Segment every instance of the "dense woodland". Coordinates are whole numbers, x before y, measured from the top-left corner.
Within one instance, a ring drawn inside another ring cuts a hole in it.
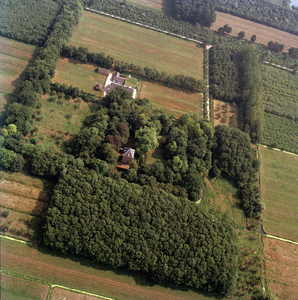
[[[21,171],[26,166],[32,174],[47,177],[57,182],[46,220],[44,243],[53,249],[90,258],[97,262],[105,263],[115,268],[124,268],[143,271],[157,282],[168,280],[176,283],[229,295],[233,293],[237,276],[237,236],[234,223],[230,215],[207,210],[199,205],[205,186],[204,178],[209,174],[215,177],[224,176],[236,182],[240,189],[241,205],[247,217],[259,216],[261,209],[256,175],[260,165],[252,149],[249,134],[220,125],[214,129],[209,122],[194,115],[183,115],[177,119],[168,115],[162,110],[153,108],[148,99],[133,99],[129,93],[120,88],[110,93],[100,103],[95,96],[84,92],[76,87],[51,82],[59,58],[63,51],[74,51],[65,46],[83,9],[80,0],[56,1],[62,7],[47,39],[34,60],[25,70],[14,94],[16,100],[9,105],[5,115],[5,127],[1,129],[0,144],[0,166],[13,171]],[[260,135],[254,122],[260,117],[260,76],[253,75],[259,72],[259,54],[264,54],[263,47],[245,48],[245,42],[219,35],[205,28],[201,28],[166,17],[154,12],[147,11],[111,0],[93,3],[106,9],[110,13],[118,12],[121,16],[153,25],[164,29],[196,38],[202,37],[206,41],[211,40],[215,42],[210,54],[213,62],[211,73],[212,93],[231,102],[242,102],[243,122],[244,128],[256,142]],[[85,119],[84,126],[71,140],[65,143],[66,152],[56,151],[51,148],[46,148],[25,137],[32,129],[32,124],[42,104],[40,98],[43,93],[63,94],[67,99],[81,97],[84,101],[97,103],[97,111]],[[139,164],[134,161],[127,172],[119,172],[116,168],[119,148],[129,144],[134,146]],[[297,134],[294,120],[265,113],[265,129],[270,125],[282,126],[283,120],[291,123],[293,135]],[[159,139],[163,158],[148,166],[144,158],[145,153],[157,147]],[[102,59],[82,48],[74,50],[80,61]],[[118,62],[117,69],[128,68],[126,62]],[[283,130],[274,128],[275,133],[284,134]],[[277,145],[282,148],[284,144],[281,138]],[[269,143],[276,143],[265,136]],[[276,121],[267,121],[273,116]],[[105,64],[110,61],[104,56]],[[222,50],[217,45],[222,42]]]
[[[41,0],[37,1],[33,0],[26,0],[26,2],[19,0],[8,0],[6,1],[0,1],[0,35],[20,41],[36,45],[42,45],[51,31],[56,15],[59,10],[59,5],[51,0]]]

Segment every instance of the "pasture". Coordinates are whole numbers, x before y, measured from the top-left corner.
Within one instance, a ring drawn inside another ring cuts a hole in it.
[[[1,273],[1,299],[33,299],[46,300],[50,288],[49,285],[44,284],[25,279],[20,277],[16,277],[9,274]]]
[[[19,77],[22,72],[26,67],[33,56],[36,48],[35,46],[29,45],[6,38],[0,36],[0,73],[1,77],[0,84],[0,111],[4,111],[6,103],[11,99],[13,90],[20,81]]]
[[[168,113],[176,115],[178,117],[183,114],[189,113],[196,114],[201,118],[202,112],[202,94],[195,92],[174,87],[169,87],[163,84],[144,80],[142,86],[139,96],[141,98],[149,98],[155,108],[159,108],[167,110]]]
[[[269,149],[264,147],[260,147],[261,164],[261,192],[262,202],[264,202],[266,207],[263,213],[263,225],[265,232],[274,235],[298,242],[298,207],[297,196],[298,174],[298,156],[296,156]]]
[[[135,25],[94,13],[84,11],[79,23],[76,27],[72,36],[69,41],[68,45],[80,46],[88,48],[90,52],[98,53],[103,52],[110,56],[122,61],[145,67],[153,68],[160,72],[164,72],[174,74],[184,74],[201,80],[203,76],[203,49],[195,43],[161,33]]]
[[[155,284],[142,273],[117,270],[113,270],[104,265],[96,264],[86,259],[63,255],[50,255],[53,253],[49,249],[45,248],[36,249],[36,248],[4,239],[0,237],[1,247],[2,270],[24,275],[35,279],[41,282],[49,282],[52,284],[59,284],[71,288],[115,299],[128,300],[150,300],[154,299],[159,300],[181,300],[185,299],[192,300],[205,300],[219,296],[214,294],[176,286],[166,283],[159,285]]]
[[[226,23],[227,24],[232,27],[232,36],[237,36],[240,31],[245,31],[245,39],[249,40],[254,33],[257,37],[256,42],[267,46],[269,41],[278,42],[284,44],[284,52],[288,52],[288,49],[292,47],[298,47],[298,39],[296,35],[292,34],[264,25],[257,23],[235,16],[222,12],[216,11],[216,20],[212,25],[211,29],[217,31],[219,27],[223,27]]]
[[[102,75],[97,73],[98,66],[94,64],[88,63],[82,63],[73,59],[65,58],[66,57],[61,57],[58,62],[57,65],[54,78],[52,80],[53,83],[57,82],[62,83],[66,83],[74,87],[78,87],[85,92],[93,93],[97,96],[103,96],[102,92],[94,90],[96,83],[100,84],[104,87],[107,76]]]
[[[144,8],[145,9],[152,9],[160,11],[163,10],[168,7],[168,3],[167,5],[166,1],[160,0],[128,0],[127,2],[131,4],[137,5]]]
[[[63,142],[68,140],[79,131],[83,124],[84,119],[89,115],[94,107],[94,104],[71,99],[67,100],[63,98],[50,98],[48,94],[42,97],[42,108],[40,109],[39,116],[34,120],[33,127],[37,130],[33,135],[39,139],[41,144],[45,146],[54,146],[59,149],[64,149]]]
[[[285,299],[298,300],[298,249],[297,245],[291,244],[287,242],[281,241],[274,239],[265,237],[263,240],[264,244],[264,248],[266,269],[267,284],[270,291],[277,295],[279,300],[287,300]]]

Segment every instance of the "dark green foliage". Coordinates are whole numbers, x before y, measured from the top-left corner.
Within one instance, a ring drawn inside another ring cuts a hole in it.
[[[18,0],[8,0],[4,1],[0,1],[0,35],[27,43],[37,45],[42,45],[49,34],[55,18],[59,10],[59,5],[51,0],[28,0],[24,1]]]
[[[269,41],[268,44],[268,48],[273,51],[276,52],[281,52],[284,48],[284,44],[279,43],[277,42]]]
[[[251,39],[252,44],[253,43],[255,42],[257,38],[256,34],[255,34],[253,36],[252,34],[250,41]]]
[[[214,129],[216,129],[213,142],[212,152],[213,166],[211,174],[214,176],[219,176],[222,174],[223,176],[236,182],[241,189],[241,205],[247,217],[257,216],[261,210],[261,206],[259,200],[259,187],[255,175],[258,170],[260,164],[254,157],[249,136],[237,128],[230,128],[226,126],[219,125]]]
[[[105,263],[115,268],[122,267],[147,273],[156,281],[170,280],[177,284],[184,284],[197,288],[217,291],[224,294],[233,289],[233,282],[236,275],[237,265],[236,260],[237,248],[236,243],[237,237],[230,214],[221,215],[198,206],[182,198],[178,199],[173,195],[161,190],[153,190],[147,186],[141,187],[123,180],[116,181],[86,170],[76,171],[69,168],[67,172],[61,175],[54,194],[46,219],[46,231],[44,235],[45,244],[64,253],[74,254],[90,258],[97,262]]]
[[[294,58],[298,58],[298,48],[293,47],[289,49],[289,56],[293,57]]]
[[[253,45],[249,45],[240,53],[241,57],[241,69],[243,73],[243,85],[242,98],[240,104],[242,110],[243,120],[243,130],[249,134],[253,143],[259,143],[261,140],[261,134],[263,125],[263,121],[264,117],[263,115],[264,107],[263,109],[262,90],[261,63],[258,53],[257,48]]]
[[[199,23],[203,26],[207,26],[210,27],[215,22],[216,18],[216,14],[214,8],[213,1],[209,0],[183,0],[185,1],[177,0],[170,0],[171,5],[173,6],[172,10],[175,18],[190,22],[196,24],[194,23]]]
[[[119,156],[118,158],[117,152],[112,145],[108,143],[104,143],[99,150],[99,157],[105,161],[109,164],[116,165],[118,161]]]
[[[246,32],[242,31],[238,33],[238,37],[239,39],[243,39],[245,37],[245,33]]]

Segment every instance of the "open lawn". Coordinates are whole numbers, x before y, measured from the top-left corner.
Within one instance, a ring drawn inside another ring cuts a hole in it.
[[[264,251],[266,258],[266,272],[267,282],[269,290],[278,296],[278,300],[293,300],[298,299],[298,249],[297,245],[291,244],[287,242],[281,241],[274,239],[265,237],[263,240],[264,242]]]
[[[139,97],[142,98],[149,98],[155,108],[159,108],[166,109],[169,114],[174,114],[178,117],[183,114],[187,113],[191,113],[196,114],[201,118],[202,110],[202,95],[199,93],[181,89],[174,87],[169,87],[163,84],[149,81],[143,81],[141,91]]]
[[[55,255],[48,249],[44,248],[35,248],[27,245],[21,244],[1,238],[1,264],[3,270],[34,277],[53,284],[57,284],[116,299],[127,300],[181,300],[185,299],[194,300],[209,300],[219,296],[208,293],[202,293],[192,289],[174,286],[169,284],[157,285],[145,277],[142,273],[117,270],[112,270],[103,265],[95,264],[88,260],[80,259],[71,256]]]
[[[73,99],[68,100],[61,98],[54,101],[50,100],[48,95],[44,95],[42,98],[42,107],[38,116],[33,123],[33,128],[37,129],[35,136],[40,139],[40,144],[47,146],[55,145],[58,148],[64,149],[63,148],[62,142],[68,140],[79,131],[83,124],[84,119],[90,114],[95,105],[91,103],[87,103],[83,101],[79,102]]]
[[[233,104],[224,102],[219,100],[214,100],[214,112],[213,110],[214,118],[214,127],[220,124],[221,125],[225,125],[229,126],[238,127],[238,107],[235,103],[235,107]]]
[[[297,197],[298,175],[298,156],[296,156],[269,149],[264,147],[260,147],[261,163],[261,190],[262,200],[265,204],[266,208],[263,212],[263,224],[265,232],[274,235],[288,239],[298,241],[298,204]]]
[[[227,24],[232,27],[232,31],[231,35],[237,36],[240,31],[245,31],[245,39],[249,40],[253,34],[256,34],[257,38],[256,42],[267,46],[269,41],[278,42],[284,44],[284,51],[287,52],[289,48],[294,47],[298,47],[298,39],[296,35],[292,34],[264,25],[253,22],[245,19],[222,12],[216,11],[216,20],[212,25],[211,29],[217,31],[219,27],[223,27],[226,23]]]
[[[262,283],[261,278],[265,272],[261,262],[263,255],[261,238],[258,232],[245,230],[246,221],[242,210],[240,207],[239,190],[232,182],[224,178],[223,178],[209,180],[205,179],[206,186],[203,198],[200,204],[208,207],[212,206],[222,212],[229,212],[234,220],[235,221],[238,234],[239,247],[238,264],[238,277],[235,292],[232,299],[251,299],[252,293],[256,293],[262,289]]]
[[[104,87],[107,76],[98,73],[97,70],[98,66],[94,64],[88,63],[84,64],[78,61],[69,58],[61,57],[58,62],[57,65],[54,78],[51,80],[54,82],[66,83],[75,87],[79,87],[81,89],[85,92],[93,93],[97,96],[103,96],[103,92],[98,91],[94,90],[96,83],[100,84]]]
[[[22,72],[28,64],[33,55],[36,48],[35,46],[30,45],[15,41],[4,37],[0,37],[0,74],[1,78],[0,83],[0,111],[3,111],[5,104],[9,101],[12,96],[11,95],[16,85],[20,82],[19,77]]]
[[[50,288],[48,285],[20,278],[3,273],[1,273],[1,299],[35,299],[46,300]]]
[[[198,45],[192,42],[164,34],[148,29],[94,13],[83,11],[82,16],[69,42],[70,45],[86,47],[92,52],[98,53],[103,52],[115,58],[128,63],[133,63],[142,67],[146,67],[154,68],[160,72],[164,71],[168,73],[177,74],[184,74],[200,80],[203,76],[203,49]]]

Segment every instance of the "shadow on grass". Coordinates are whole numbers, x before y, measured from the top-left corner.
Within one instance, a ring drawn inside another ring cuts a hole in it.
[[[123,276],[127,277],[132,278],[137,286],[153,288],[158,286],[173,291],[181,292],[186,292],[190,291],[197,294],[199,299],[199,295],[212,299],[223,299],[225,298],[216,293],[208,292],[206,291],[188,287],[184,285],[178,286],[168,281],[164,281],[158,284],[152,279],[150,275],[140,271],[130,271],[123,268],[114,269],[106,264],[100,263],[95,263],[89,259],[79,257],[72,255],[65,255],[55,250],[50,250],[52,249],[42,246],[38,247],[38,251],[43,254],[50,255],[54,257],[62,258],[71,260],[73,262],[78,263],[82,266],[95,270],[111,272],[118,276]],[[117,278],[113,279],[113,280],[117,281]],[[33,245],[28,247],[34,247]],[[167,291],[161,291],[164,293]],[[160,290],[156,291],[161,292]]]

